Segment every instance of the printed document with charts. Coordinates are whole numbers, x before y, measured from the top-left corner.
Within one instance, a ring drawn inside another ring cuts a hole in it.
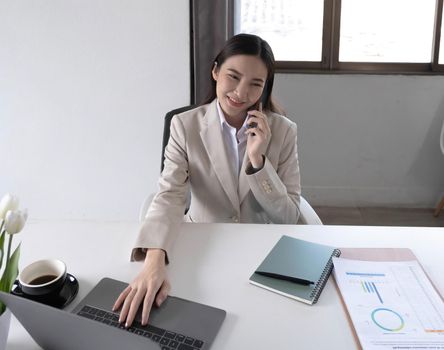
[[[388,262],[351,260],[343,258],[333,258],[335,278],[363,349],[444,349],[444,303],[417,261],[404,261]]]

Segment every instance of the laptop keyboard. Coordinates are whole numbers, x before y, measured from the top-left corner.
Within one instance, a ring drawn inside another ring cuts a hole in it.
[[[134,321],[131,327],[125,328],[124,324],[118,323],[119,314],[106,311],[87,305],[85,305],[77,314],[86,318],[98,321],[102,323],[134,333],[138,335],[146,337],[160,344],[160,348],[163,350],[198,350],[202,348],[204,344],[204,342],[200,340],[150,325],[142,326],[140,322]]]

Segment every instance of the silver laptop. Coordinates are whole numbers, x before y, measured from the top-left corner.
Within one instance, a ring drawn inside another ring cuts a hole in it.
[[[114,303],[120,293],[128,284],[108,278],[103,278],[93,289],[74,309],[71,313],[17,296],[0,292],[0,300],[4,302],[36,342],[45,350],[90,350],[105,349],[112,350],[131,349],[194,350],[209,349],[225,318],[227,312],[223,310],[171,296],[166,299],[160,307],[151,310],[148,326],[141,326],[139,312],[133,325],[127,329],[117,323],[118,314],[111,311]]]

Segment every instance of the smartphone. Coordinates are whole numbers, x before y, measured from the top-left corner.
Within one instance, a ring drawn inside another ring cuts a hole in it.
[[[260,98],[256,104],[249,108],[249,110],[257,110],[261,112],[262,112],[263,106],[265,105],[266,99],[266,95],[267,83],[264,84],[263,92]],[[247,129],[257,127],[257,123],[256,122],[252,122],[248,124],[247,125]]]

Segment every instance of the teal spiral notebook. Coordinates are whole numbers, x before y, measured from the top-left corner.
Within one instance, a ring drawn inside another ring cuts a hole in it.
[[[249,279],[250,283],[308,304],[312,304],[316,303],[324,287],[333,268],[332,257],[339,257],[341,250],[328,246],[297,239],[286,235],[282,236]]]

